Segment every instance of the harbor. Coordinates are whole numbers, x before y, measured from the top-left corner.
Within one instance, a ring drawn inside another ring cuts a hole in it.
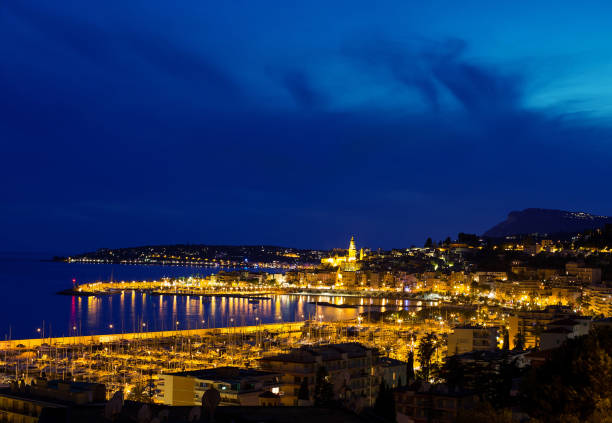
[[[260,359],[267,356],[277,355],[305,345],[316,346],[349,342],[353,342],[377,348],[387,357],[406,360],[412,349],[421,337],[431,330],[440,330],[440,326],[434,322],[416,325],[369,323],[360,318],[354,320],[331,322],[313,320],[290,323],[263,324],[220,328],[127,333],[119,334],[27,339],[0,341],[0,382],[6,386],[11,382],[22,380],[27,383],[39,378],[79,381],[105,384],[108,398],[121,389],[128,399],[130,392],[138,387],[150,386],[153,393],[160,375],[171,373],[227,366],[246,368],[258,368]],[[444,355],[440,349],[439,358]]]

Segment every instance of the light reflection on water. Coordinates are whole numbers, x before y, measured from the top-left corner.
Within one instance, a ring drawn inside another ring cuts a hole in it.
[[[356,318],[358,313],[366,311],[368,307],[359,305],[349,308],[340,308],[316,304],[310,302],[327,302],[335,304],[346,304],[346,299],[338,297],[285,295],[267,295],[265,299],[253,300],[243,297],[216,297],[173,295],[153,295],[131,291],[127,291],[120,294],[97,297],[72,297],[71,305],[70,328],[77,327],[76,332],[81,334],[135,332],[143,330],[152,331],[170,330],[175,328],[184,329],[253,325],[260,323],[290,322],[313,318],[325,320],[340,320]]]
[[[0,283],[2,294],[0,302],[0,339],[21,339],[41,336],[41,331],[47,336],[63,336],[76,334],[117,333],[137,330],[165,330],[175,327],[178,320],[180,328],[212,327],[299,320],[322,315],[324,320],[339,319],[349,319],[373,306],[373,310],[387,310],[410,306],[402,301],[388,300],[383,309],[381,299],[325,295],[294,296],[290,295],[269,296],[271,300],[262,300],[256,305],[243,298],[184,296],[140,294],[127,291],[122,294],[99,297],[85,297],[56,295],[57,291],[68,288],[75,278],[78,282],[101,280],[148,280],[197,274],[206,275],[220,270],[175,266],[113,265],[109,264],[73,264],[41,261],[31,256],[0,255]],[[313,301],[355,305],[359,308],[339,308],[308,304]]]
[[[76,332],[84,335],[100,333],[113,333],[145,331],[160,331],[174,329],[188,329],[251,325],[262,323],[292,322],[308,319],[315,319],[324,321],[354,319],[360,313],[370,310],[380,310],[401,308],[408,309],[410,305],[403,300],[396,300],[318,295],[266,295],[264,299],[253,300],[243,297],[220,296],[216,297],[173,295],[154,295],[130,291],[119,294],[97,297],[73,297],[71,310],[70,327],[77,327]],[[351,305],[352,307],[340,308],[318,303],[329,303],[337,305]]]

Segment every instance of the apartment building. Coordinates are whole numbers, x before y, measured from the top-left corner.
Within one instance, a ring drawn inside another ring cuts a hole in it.
[[[597,284],[601,283],[601,278],[602,274],[600,268],[594,268],[586,267],[576,262],[569,262],[565,264],[566,274],[568,276],[577,282],[584,284]]]
[[[18,383],[12,382],[10,389],[0,391],[0,422],[7,423],[26,423],[65,422],[82,421],[80,412],[77,412],[78,407],[82,407],[80,411],[90,409],[90,406],[103,404],[106,400],[106,390],[105,385],[96,383],[76,382],[61,380],[47,380],[43,378],[37,378],[28,386],[22,381]]]
[[[498,327],[471,326],[467,325],[465,326],[459,326],[454,328],[452,333],[448,335],[448,355],[462,354],[473,351],[494,351],[497,347],[497,343]]]
[[[413,386],[402,388],[395,391],[395,395],[396,409],[398,413],[398,421],[410,421],[414,423],[427,423],[431,422],[442,423],[452,423],[456,421],[458,413],[462,410],[474,408],[478,403],[478,397],[476,393],[470,391],[456,390],[449,389],[446,385],[417,384]]]
[[[523,334],[525,338],[525,348],[535,348],[539,343],[540,335],[553,321],[568,317],[572,317],[576,315],[571,308],[566,306],[549,306],[542,310],[530,310],[518,311],[509,317],[509,335],[511,347],[514,347],[514,339],[519,332]]]
[[[366,405],[372,405],[377,395],[382,373],[377,350],[369,348],[357,343],[343,343],[312,347],[304,347],[290,351],[289,353],[260,358],[259,364],[262,370],[281,374],[281,404],[286,405],[298,405],[298,394],[301,385],[305,379],[311,400],[314,391],[317,372],[320,367],[325,367],[329,375],[329,380],[333,383],[335,396],[339,399],[348,401],[352,400],[363,399]]]
[[[605,317],[612,317],[612,288],[604,285],[590,285],[584,289],[584,294],[587,299],[589,311],[593,314],[598,315],[602,315]]]
[[[232,367],[215,368],[160,375],[157,386],[160,391],[158,397],[165,405],[181,406],[202,405],[202,396],[207,389],[214,388],[219,391],[221,398],[221,405],[255,406],[260,404],[259,396],[267,391],[277,395],[280,390],[280,374],[272,372]]]

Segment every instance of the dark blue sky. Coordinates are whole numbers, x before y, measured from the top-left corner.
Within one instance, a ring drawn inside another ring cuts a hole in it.
[[[612,31],[610,2],[531,2],[452,1],[410,2],[310,1],[306,2],[266,1],[147,1],[70,2],[0,1],[0,222],[0,250],[24,250],[68,253],[97,248],[159,243],[281,244],[302,247],[344,246],[352,233],[360,245],[388,248],[420,244],[430,235],[440,239],[461,231],[480,233],[504,218],[509,211],[529,207],[561,208],[612,215],[612,126]]]

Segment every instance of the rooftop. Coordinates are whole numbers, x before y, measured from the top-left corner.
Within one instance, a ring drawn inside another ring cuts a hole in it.
[[[554,321],[549,324],[549,326],[556,326],[554,325],[561,326],[574,326],[580,324],[579,320],[578,319],[571,317],[573,318],[565,318],[557,320]]]
[[[44,407],[60,408],[68,406],[66,403],[60,402],[56,400],[50,399],[24,392],[12,392],[8,389],[0,389],[0,396],[6,398],[16,399],[21,400],[26,400],[30,402],[38,404]]]
[[[396,389],[396,392],[404,392],[416,394],[421,394],[450,397],[467,397],[475,395],[474,391],[457,388],[452,388],[445,384],[433,384],[421,382],[416,382],[412,384],[401,388]]]
[[[262,357],[261,361],[278,361],[302,363],[315,363],[319,357],[323,361],[332,361],[342,359],[342,354],[346,354],[350,358],[365,357],[368,352],[376,353],[376,350],[369,348],[357,343],[341,343],[315,347],[303,347],[290,351],[289,353],[266,357]]]
[[[389,366],[394,366],[407,365],[407,363],[402,361],[398,360],[388,357],[383,357],[379,359],[379,363]]]
[[[457,326],[452,329],[457,330],[474,330],[474,329],[478,330],[497,329],[497,327],[489,326],[488,327],[479,325],[464,325],[460,326]]]
[[[564,327],[557,327],[553,328],[550,328],[544,331],[543,332],[543,333],[558,334],[568,334],[572,333],[572,331]]]
[[[276,375],[276,373],[258,370],[226,366],[225,367],[221,367],[197,370],[172,373],[170,374],[174,376],[193,377],[198,379],[209,380],[225,381],[229,382],[242,380],[246,378],[268,376]]]

